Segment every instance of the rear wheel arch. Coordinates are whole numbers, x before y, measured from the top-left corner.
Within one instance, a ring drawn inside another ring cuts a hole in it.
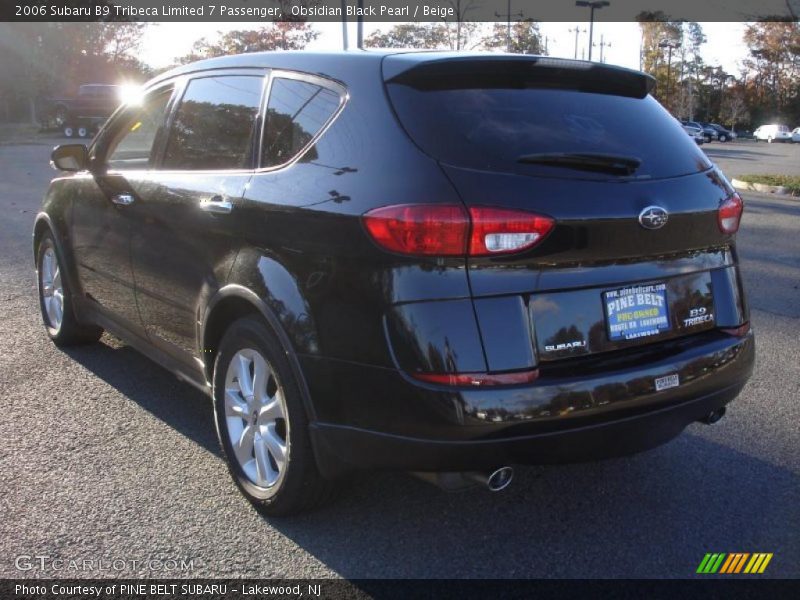
[[[254,291],[237,284],[230,284],[220,289],[208,303],[199,333],[200,351],[203,358],[206,381],[213,382],[215,360],[221,341],[230,325],[239,319],[248,316],[256,316],[264,321],[282,348],[287,357],[298,384],[309,421],[314,421],[316,416],[306,381],[290,339],[274,312]]]

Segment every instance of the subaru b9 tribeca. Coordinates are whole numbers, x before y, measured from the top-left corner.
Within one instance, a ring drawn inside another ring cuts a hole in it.
[[[452,487],[480,479],[496,490],[510,481],[508,465],[592,460],[642,451],[672,439],[693,421],[717,421],[751,375],[755,349],[734,243],[744,205],[727,180],[650,94],[653,79],[639,72],[588,62],[510,55],[358,52],[334,54],[270,53],[223,57],[180,67],[150,81],[139,100],[120,107],[88,147],[69,145],[54,149],[53,164],[65,173],[52,182],[35,225],[34,244],[41,310],[48,334],[57,345],[96,341],[105,329],[212,396],[218,436],[234,480],[248,499],[271,516],[307,510],[328,496],[334,479],[358,468],[417,471]]]

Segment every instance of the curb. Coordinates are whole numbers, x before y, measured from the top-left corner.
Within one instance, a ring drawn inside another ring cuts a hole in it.
[[[736,189],[780,195],[793,195],[790,189],[784,186],[780,186],[746,182],[733,178],[732,177],[731,183]]]

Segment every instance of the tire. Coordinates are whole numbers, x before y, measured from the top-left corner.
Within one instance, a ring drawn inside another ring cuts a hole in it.
[[[43,235],[37,248],[37,283],[39,302],[42,317],[48,336],[57,346],[69,346],[96,342],[104,331],[97,326],[80,324],[73,313],[71,291],[66,277],[61,277],[63,261],[58,252],[51,233],[47,232]]]
[[[710,136],[705,136],[704,139],[706,143],[711,143],[712,139]]]
[[[71,126],[65,126],[63,129],[63,133],[65,137],[70,138],[71,138],[75,135],[75,131],[73,127]]]
[[[724,134],[723,134],[719,136],[719,141],[723,143],[726,142],[727,142],[728,139],[726,135]]]
[[[214,414],[218,437],[232,477],[243,494],[259,511],[268,516],[287,516],[315,508],[330,499],[335,487],[333,482],[323,479],[318,470],[312,448],[307,418],[299,386],[283,349],[270,328],[259,318],[247,317],[235,321],[227,330],[220,344],[215,362],[213,380]]]

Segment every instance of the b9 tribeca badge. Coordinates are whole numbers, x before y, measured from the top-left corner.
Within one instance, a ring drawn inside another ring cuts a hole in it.
[[[713,313],[708,312],[705,307],[699,307],[690,309],[688,318],[683,319],[683,323],[684,327],[690,327],[713,321],[714,318]]]

